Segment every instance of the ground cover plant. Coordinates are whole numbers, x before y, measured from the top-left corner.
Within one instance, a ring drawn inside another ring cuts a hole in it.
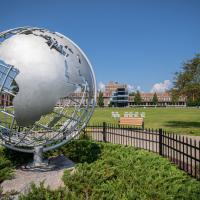
[[[3,181],[12,177],[13,167],[12,162],[6,157],[4,152],[4,148],[0,146],[0,183],[4,182]]]
[[[32,154],[24,153],[11,150],[2,146],[0,146],[0,182],[1,184],[4,180],[12,178],[13,173],[14,169],[15,169],[20,166],[27,163],[32,160],[33,157]]]
[[[123,116],[124,112],[145,112],[146,116],[144,120],[146,129],[147,128],[152,128],[157,129],[162,128],[167,131],[174,132],[178,134],[181,134],[196,135],[200,136],[200,109],[198,108],[142,108],[144,107],[138,108],[111,108],[108,107],[104,108],[96,108],[94,113],[89,123],[91,124],[96,123],[104,123],[102,122],[113,123],[118,124],[118,120],[111,117],[111,113],[112,111],[117,112],[122,116]]]
[[[33,199],[37,200],[56,199],[80,199],[78,200],[86,199],[91,200],[102,199],[117,200],[134,199],[151,200],[185,199],[198,200],[200,196],[200,183],[194,179],[190,177],[184,172],[180,170],[166,159],[159,156],[159,155],[142,150],[136,149],[132,147],[128,147],[106,143],[100,143],[82,140],[76,140],[78,141],[73,141],[59,149],[47,154],[51,156],[62,153],[68,156],[72,159],[75,158],[77,163],[74,171],[65,171],[63,179],[65,185],[66,186],[53,191],[48,188],[46,188],[42,185],[38,187],[33,185],[28,194],[22,195],[19,200],[26,200]],[[94,146],[99,150],[85,155],[84,160],[82,160],[82,155],[86,152],[94,151]],[[82,148],[83,152],[77,151],[77,147]],[[91,162],[91,155],[95,157]]]

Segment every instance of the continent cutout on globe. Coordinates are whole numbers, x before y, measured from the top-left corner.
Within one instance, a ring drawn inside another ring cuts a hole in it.
[[[69,74],[67,77],[68,71],[67,73],[68,67],[64,56],[54,49],[50,49],[50,48],[45,42],[44,38],[36,36],[32,34],[28,35],[24,34],[17,34],[5,40],[0,46],[0,59],[6,63],[14,66],[14,67],[20,71],[15,80],[19,88],[19,92],[17,94],[14,98],[13,102],[15,113],[16,120],[19,125],[24,126],[32,125],[33,124],[40,119],[41,116],[50,113],[53,109],[56,103],[60,98],[65,97],[76,90],[78,88],[74,85],[68,84]]]

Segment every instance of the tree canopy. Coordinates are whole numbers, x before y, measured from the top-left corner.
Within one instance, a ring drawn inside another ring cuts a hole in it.
[[[135,92],[131,92],[130,94],[129,92],[129,96],[135,96]]]
[[[174,87],[172,90],[172,95],[175,99],[175,96],[179,95],[183,95],[187,97],[188,101],[188,102],[192,102],[194,103],[198,101],[199,101],[200,97],[200,54],[196,54],[195,57],[188,61],[183,64],[182,69],[180,72],[176,72],[175,74],[174,83]]]

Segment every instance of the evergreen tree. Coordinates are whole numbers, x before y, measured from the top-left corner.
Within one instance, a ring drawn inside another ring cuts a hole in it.
[[[97,103],[99,107],[103,107],[104,105],[103,92],[100,91],[99,94]]]
[[[134,101],[136,105],[140,105],[142,101],[141,96],[139,91],[137,91],[134,97]]]
[[[157,105],[158,103],[158,98],[156,93],[155,91],[152,101],[153,105]]]

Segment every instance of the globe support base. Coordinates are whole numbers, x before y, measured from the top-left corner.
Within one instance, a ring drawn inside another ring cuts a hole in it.
[[[38,147],[34,147],[34,153],[33,162],[33,166],[38,167],[42,165],[43,165],[43,154],[42,156],[43,152],[43,146],[36,146]]]
[[[55,165],[49,164],[49,161],[47,160],[43,160],[43,146],[38,146],[34,148],[34,152],[33,161],[34,162],[30,163],[26,166],[25,167],[26,170],[32,170],[30,171],[34,170],[45,171],[53,170],[55,167]]]

